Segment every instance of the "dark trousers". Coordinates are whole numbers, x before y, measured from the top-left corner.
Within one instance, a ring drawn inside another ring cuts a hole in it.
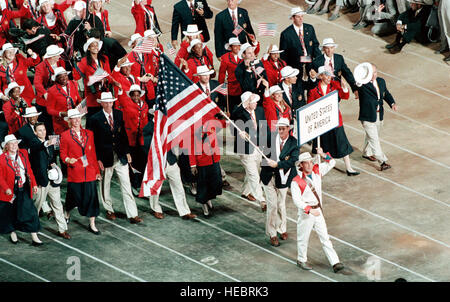
[[[189,157],[188,155],[184,154],[180,154],[178,158],[178,164],[180,168],[180,172],[182,181],[184,183],[188,183],[188,184],[197,182],[197,177],[192,174],[190,166]]]
[[[197,190],[196,201],[202,204],[204,204],[211,199],[215,199],[217,195],[221,195],[223,183],[222,182],[221,170],[219,162],[216,162],[211,165],[207,166],[197,166],[198,171]]]
[[[142,173],[133,173],[132,169],[129,169],[130,180],[132,187],[139,190],[141,186],[144,173],[147,162],[147,154],[144,147],[145,146],[138,145],[130,147],[130,153],[132,160],[132,167]]]
[[[40,112],[42,112],[40,116],[38,117],[38,121],[44,123],[46,128],[47,135],[50,135],[54,133],[52,118],[48,113],[46,108],[47,107],[36,104],[35,105],[36,109]]]

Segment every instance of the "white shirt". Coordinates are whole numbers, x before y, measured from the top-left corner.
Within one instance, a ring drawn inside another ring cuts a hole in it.
[[[295,30],[298,36],[299,34],[300,36],[300,31],[303,35],[303,24],[299,27],[297,27],[294,23],[293,25]]]
[[[186,0],[186,2],[189,8],[190,8],[190,6],[191,2],[195,10],[195,0],[189,1],[190,0]]]
[[[283,148],[286,142],[289,137],[289,136],[284,140],[281,139],[278,133],[277,136],[276,143],[277,159],[275,160],[278,160],[281,153],[281,146],[283,142]]]
[[[113,114],[112,110],[110,114],[108,113],[104,110],[102,110],[105,116],[108,123],[110,122],[109,117],[111,114],[111,118],[114,124],[114,122]]]
[[[282,82],[282,86],[284,91],[291,103],[292,105],[292,99],[290,94],[289,87],[292,87],[292,85],[288,86],[290,85],[288,85],[284,82]]]
[[[56,17],[53,13],[54,12],[51,12],[46,15],[45,16],[46,21],[48,26],[53,26],[56,22],[57,18]]]
[[[335,65],[334,64],[334,54],[331,58],[326,55],[324,55],[325,60],[324,65],[325,66],[329,67],[329,62],[331,61],[333,68],[334,69],[330,71],[334,72]]]
[[[22,161],[20,157],[20,155],[19,157],[17,152],[16,154],[12,155],[10,155],[10,161],[11,159],[13,166],[16,159],[16,155],[17,156],[17,160],[20,170],[20,176],[23,184],[24,183],[26,182],[25,169]]]
[[[202,87],[203,90],[206,94],[207,89],[209,92],[210,94],[211,92],[211,91],[209,83],[206,83],[206,85],[200,82],[199,82]]]
[[[237,21],[239,20],[238,17],[237,8],[233,10],[232,11],[229,7],[228,10],[231,18],[233,17],[233,13],[234,13],[234,17],[235,15]]]

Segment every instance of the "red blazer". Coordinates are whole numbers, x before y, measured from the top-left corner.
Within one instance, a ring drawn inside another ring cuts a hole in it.
[[[73,79],[76,80],[83,78],[83,81],[85,89],[85,97],[87,101],[87,107],[98,107],[102,106],[97,102],[97,99],[100,99],[101,92],[97,91],[94,95],[91,91],[87,84],[89,81],[89,77],[94,74],[98,67],[94,61],[90,66],[87,62],[87,58],[83,57],[81,61],[77,63],[77,67],[73,71]],[[99,62],[101,68],[110,75],[105,79],[112,80],[110,67],[109,64],[109,58],[105,55],[105,62]]]
[[[235,75],[235,70],[239,63],[240,63],[244,60],[237,58],[237,61],[235,60],[234,55],[230,52],[229,52],[221,56],[221,61],[219,71],[219,76],[218,80],[221,84],[225,82],[225,79],[227,79],[228,85],[228,94],[232,96],[238,96],[242,94],[242,90],[240,85]]]
[[[17,11],[13,11],[9,9],[6,9],[2,10],[2,18],[0,24],[0,47],[8,41],[10,37],[9,36],[8,32],[10,28],[10,21],[14,21],[15,18],[21,18],[25,17],[29,14],[29,10],[22,5],[17,6],[21,8]],[[5,1],[7,4],[9,7],[8,1]]]
[[[181,60],[179,59],[183,58],[185,60],[187,60],[189,54],[187,50],[190,44],[187,40],[183,40],[180,45],[180,49],[179,49],[175,58],[174,63],[179,67],[181,63]],[[200,34],[201,41],[204,41],[203,36],[204,35]],[[207,52],[210,51],[206,45],[204,49],[208,49]]]
[[[101,16],[100,18],[102,22],[104,27],[104,31],[111,31],[109,23],[109,14],[107,9],[104,9],[100,12]],[[97,17],[99,16],[97,15],[96,15]]]
[[[141,5],[134,5],[134,2],[132,5],[131,12],[135,20],[136,25],[135,32],[135,33],[139,33],[143,36],[144,32],[150,28],[147,28],[146,19],[146,12],[142,9]],[[147,5],[144,6],[156,16],[153,6],[147,4]],[[156,24],[156,18],[153,19],[154,24]]]
[[[55,2],[52,10],[57,19],[53,26],[49,26],[46,19],[44,15],[41,14],[36,20],[39,23],[45,26],[50,29],[51,33],[59,35],[65,31],[67,27],[67,23],[64,14],[65,10],[66,10],[71,6],[72,0],[67,0],[59,4]],[[30,18],[31,16],[31,11],[30,13]]]
[[[17,82],[21,86],[25,87],[23,92],[21,95],[29,104],[31,107],[31,103],[35,97],[35,94],[31,83],[27,76],[27,72],[29,67],[37,65],[40,61],[39,55],[34,59],[30,57],[26,59],[22,54],[18,53],[13,61],[13,66],[12,70],[3,65],[4,64],[0,65],[0,90],[4,93],[5,90],[10,82]]]
[[[44,95],[47,91],[54,83],[51,79],[51,77],[54,73],[54,71],[50,64],[49,64],[47,59],[45,59],[35,67],[35,74],[33,83],[36,91],[36,101],[38,105],[46,107],[47,105],[47,101],[44,97]],[[57,63],[57,67],[65,67],[65,62],[60,58]]]
[[[10,98],[10,100],[5,103],[4,102],[3,108],[5,119],[8,125],[9,130],[8,134],[13,134],[17,132],[24,124],[25,122],[23,118],[18,114],[17,114],[15,110],[13,101]]]
[[[263,107],[266,119],[269,126],[272,132],[273,132],[277,131],[276,124],[278,120],[282,118],[287,118],[290,122],[292,118],[291,115],[291,110],[289,106],[286,106],[285,110],[283,111],[281,107],[280,107],[269,97],[264,97],[263,103]]]
[[[125,98],[127,99],[123,99],[123,103],[121,103],[125,128],[128,138],[130,147],[136,146],[136,142],[138,134],[140,135],[139,143],[142,147],[144,145],[143,130],[148,122],[148,106],[144,100],[143,105],[144,106],[140,107],[129,98]]]
[[[197,130],[194,136],[194,148],[195,146],[194,154],[190,153],[189,156],[190,166],[208,166],[220,161],[220,147],[218,143],[217,138],[216,132],[222,128],[225,128],[226,126],[225,120],[212,119],[204,123],[202,130]],[[201,131],[201,136],[196,134]]]
[[[112,75],[113,79],[120,83],[122,87],[122,93],[121,95],[117,94],[119,93],[119,88],[115,86],[114,89],[114,94],[117,98],[117,101],[115,101],[114,107],[119,110],[122,110],[126,102],[125,100],[132,100],[128,97],[127,93],[132,85],[135,84],[140,85],[140,82],[131,72],[129,77],[127,77],[121,73],[115,70],[113,70]]]
[[[81,143],[73,136],[70,129],[63,132],[60,139],[60,156],[63,162],[68,158],[75,158],[79,159],[72,165],[67,163],[67,181],[70,182],[77,183],[95,181],[97,176],[100,172],[97,160],[94,141],[94,135],[92,131],[82,128],[80,133],[85,137],[86,141],[84,149],[81,147]],[[81,156],[86,155],[88,163],[88,167],[83,167]]]
[[[13,164],[9,158],[7,158],[7,153],[0,154],[0,171],[1,175],[0,180],[0,201],[6,202],[10,202],[13,198],[13,194],[9,195],[6,194],[6,190],[10,189],[12,193],[14,190],[15,174],[15,170]],[[30,185],[30,197],[33,198],[33,187],[37,186],[33,172],[31,168],[30,162],[28,156],[28,152],[24,149],[19,149],[18,152],[20,158],[25,168],[27,177]]]
[[[56,134],[60,135],[63,132],[69,129],[68,122],[64,120],[64,118],[59,116],[59,112],[66,112],[70,109],[76,108],[68,104],[67,100],[67,96],[71,97],[75,107],[81,102],[81,98],[78,91],[78,86],[77,82],[69,80],[66,86],[67,93],[63,90],[61,84],[56,84],[51,87],[48,91],[48,97],[47,110],[48,114],[52,116],[54,130]]]
[[[283,60],[279,59],[278,59],[277,63],[278,67],[276,66],[275,65],[274,61],[269,58],[267,59],[269,60],[262,60],[263,65],[266,71],[267,76],[268,80],[270,86],[278,85],[281,81],[281,69],[286,66],[286,64]]]
[[[198,76],[194,76],[197,72],[197,67],[203,65],[207,65],[210,70],[214,68],[213,55],[210,50],[205,47],[202,57],[199,59],[195,57],[190,57],[187,61],[187,65],[188,63],[189,71],[185,74],[196,84],[199,80]],[[212,74],[211,77],[212,78],[216,75]]]
[[[128,55],[128,60],[135,63],[131,67],[131,74],[136,78],[141,77],[147,73],[152,73],[153,68],[152,65],[153,58],[152,58],[151,54],[143,54],[141,61],[138,53],[131,51]],[[150,100],[155,98],[155,87],[153,82],[149,81],[145,83],[142,83],[141,88],[146,90],[146,94]]]
[[[339,101],[342,99],[348,99],[350,95],[350,91],[344,92],[341,87],[340,82],[332,80],[331,80],[330,84],[327,86],[327,90],[326,94],[322,94],[322,89],[318,87],[320,87],[321,81],[319,81],[318,85],[314,88],[310,90],[309,90],[308,94],[307,103],[310,103],[331,92],[335,90],[338,90],[339,97]],[[339,127],[343,126],[343,122],[342,117],[340,110],[339,111]]]

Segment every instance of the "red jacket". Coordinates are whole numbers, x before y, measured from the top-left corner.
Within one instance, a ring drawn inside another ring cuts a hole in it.
[[[35,74],[33,83],[36,91],[36,102],[38,105],[46,107],[47,105],[47,101],[44,97],[44,95],[50,87],[54,85],[54,83],[51,79],[51,77],[54,73],[53,67],[49,64],[47,59],[45,59],[35,67]],[[65,67],[65,62],[60,58],[57,63],[57,67]]]
[[[139,133],[139,144],[144,146],[143,130],[148,122],[148,105],[143,101],[142,107],[133,102],[130,98],[126,98],[128,99],[123,99],[123,103],[121,103],[124,121],[125,127],[129,142],[129,145],[132,147],[136,146],[136,141]]]
[[[21,8],[17,11],[13,11],[9,9],[6,9],[2,10],[2,16],[0,24],[0,47],[8,41],[10,37],[8,33],[8,32],[10,28],[10,22],[13,21],[13,23],[15,18],[21,18],[25,17],[29,14],[29,10],[25,7],[21,5],[17,6]],[[8,1],[5,1],[7,4],[9,7]]]
[[[94,95],[91,91],[87,84],[88,84],[90,76],[94,74],[98,67],[94,60],[90,66],[87,62],[87,58],[83,57],[81,61],[77,63],[77,67],[73,71],[73,79],[76,80],[83,78],[83,81],[85,89],[85,97],[87,101],[87,107],[98,107],[102,106],[97,102],[97,99],[100,99],[101,93],[99,90]],[[109,64],[109,60],[107,56],[105,56],[105,62],[100,62],[100,67],[110,75],[105,79],[112,80],[110,67]]]
[[[107,9],[103,9],[100,13],[100,20],[102,21],[105,33],[107,31],[111,31],[109,23],[109,14]],[[97,15],[96,15],[97,17],[99,16]]]
[[[143,36],[145,31],[150,28],[147,27],[146,18],[146,11],[140,6],[142,5],[135,5],[133,1],[131,12],[135,20],[136,25],[135,32],[135,33],[139,33]],[[156,26],[156,20],[155,16],[156,16],[153,6],[146,4],[145,7],[154,14],[153,21]],[[149,2],[148,0],[147,3]]]
[[[125,100],[132,100],[128,97],[127,93],[132,85],[135,84],[140,85],[140,81],[132,74],[128,77],[119,72],[114,69],[112,73],[112,75],[113,79],[120,83],[122,88],[122,93],[123,94],[119,95],[119,88],[115,86],[114,89],[114,94],[117,98],[117,100],[114,105],[115,109],[122,110],[124,106],[123,104],[126,104]]]
[[[278,59],[277,63],[277,67],[272,59],[268,58],[268,60],[262,60],[263,65],[266,71],[267,76],[269,84],[269,88],[271,86],[278,85],[281,81],[281,69],[286,66],[286,64],[283,60],[279,59]]]
[[[339,99],[340,102],[340,99],[348,99],[350,94],[350,91],[344,92],[341,87],[340,82],[332,80],[331,81],[329,85],[327,85],[327,91],[325,95],[324,93],[323,95],[321,87],[320,89],[321,81],[319,81],[318,85],[314,88],[310,90],[309,89],[307,102],[308,104],[333,91],[338,89]],[[343,126],[343,122],[342,117],[340,110],[339,111],[339,127]]]
[[[221,129],[226,127],[225,120],[211,119],[204,123],[202,129],[197,130],[194,136],[194,154],[190,153],[189,156],[190,166],[207,166],[211,165],[220,161],[220,147],[217,140],[217,131]]]
[[[0,201],[6,202],[10,202],[13,197],[13,194],[9,195],[6,194],[6,190],[10,189],[12,193],[14,190],[15,174],[15,170],[13,164],[9,158],[7,158],[7,153],[0,154],[0,175],[1,173],[0,182]],[[28,152],[23,149],[19,149],[18,152],[20,158],[25,168],[26,172],[25,174],[28,179],[30,186],[30,197],[33,198],[33,187],[37,186],[33,172],[31,168],[30,162],[28,156]]]
[[[78,91],[78,86],[77,82],[69,80],[66,86],[67,93],[63,90],[61,84],[56,84],[51,87],[48,91],[47,104],[47,110],[48,114],[52,116],[53,124],[54,129],[55,133],[59,135],[68,129],[69,129],[68,122],[64,120],[64,118],[59,116],[59,112],[66,112],[70,109],[74,108],[81,102],[81,98]],[[69,96],[73,99],[74,106],[69,105],[67,98]]]
[[[140,58],[139,54],[133,51],[128,54],[128,61],[135,63],[131,67],[131,73],[135,78],[144,76],[147,73],[152,73],[153,68],[152,65],[153,58],[152,58],[151,54],[142,54],[142,61]],[[149,99],[155,99],[155,87],[152,81],[149,81],[145,83],[141,83],[141,89],[146,89],[146,94]]]
[[[189,69],[189,71],[185,74],[196,84],[199,80],[198,76],[194,76],[197,72],[197,67],[203,65],[207,65],[210,70],[214,70],[214,66],[213,55],[210,50],[205,47],[202,57],[199,59],[200,58],[190,56],[187,62]],[[215,74],[211,74],[211,78],[215,77]]]
[[[4,102],[3,108],[5,119],[8,125],[9,130],[8,134],[13,134],[15,133],[24,125],[25,121],[15,110],[15,107],[13,102],[10,98],[10,100],[5,103]]]
[[[60,156],[63,162],[68,158],[74,158],[79,159],[73,164],[67,164],[67,181],[69,182],[78,183],[95,181],[97,176],[100,172],[97,160],[94,141],[94,135],[92,131],[81,128],[81,133],[85,140],[84,151],[80,142],[75,138],[70,129],[65,131],[61,134],[60,145]],[[81,158],[85,154],[88,162],[87,167],[83,167],[83,164]]]
[[[71,5],[72,1],[71,0],[67,0],[59,4],[55,2],[52,10],[57,19],[55,23],[51,26],[49,26],[45,17],[46,16],[41,14],[37,19],[36,17],[36,21],[42,25],[46,26],[51,32],[53,34],[59,35],[65,31],[67,27],[67,23],[64,14],[65,10],[67,10]],[[30,16],[28,17],[31,17],[31,13],[30,11]]]
[[[269,97],[264,97],[263,103],[263,107],[265,115],[268,125],[270,128],[272,132],[278,131],[277,130],[276,124],[279,119],[284,118],[291,120],[291,110],[289,106],[284,106],[286,107],[284,111]]]
[[[179,67],[181,63],[181,58],[185,60],[187,60],[189,54],[187,50],[190,44],[187,39],[183,39],[183,40],[180,45],[180,48],[177,53],[174,61],[175,65],[176,65]],[[200,40],[203,41],[204,41],[203,36],[204,35],[200,34]],[[206,45],[205,48],[206,50],[207,48],[207,52],[210,51]]]
[[[237,58],[237,62],[232,52],[229,52],[223,55],[222,55],[220,64],[218,81],[222,84],[227,78],[228,86],[228,94],[232,96],[238,96],[242,94],[241,86],[236,78],[235,74],[235,70],[239,63],[240,63],[244,60]]]
[[[31,103],[35,97],[35,94],[31,83],[27,76],[27,72],[29,67],[37,65],[41,61],[38,55],[35,60],[32,57],[26,58],[21,54],[17,53],[13,62],[13,66],[11,70],[4,65],[0,65],[0,90],[4,93],[5,90],[10,82],[17,82],[21,86],[25,87],[23,92],[21,95],[31,106]]]

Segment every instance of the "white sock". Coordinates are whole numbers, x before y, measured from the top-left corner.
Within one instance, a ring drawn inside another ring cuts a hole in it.
[[[12,240],[13,242],[14,240],[14,242],[18,240],[17,235],[15,232],[11,232],[10,236]]]
[[[31,233],[32,240],[38,243],[41,243],[40,239],[38,238],[37,233]]]

